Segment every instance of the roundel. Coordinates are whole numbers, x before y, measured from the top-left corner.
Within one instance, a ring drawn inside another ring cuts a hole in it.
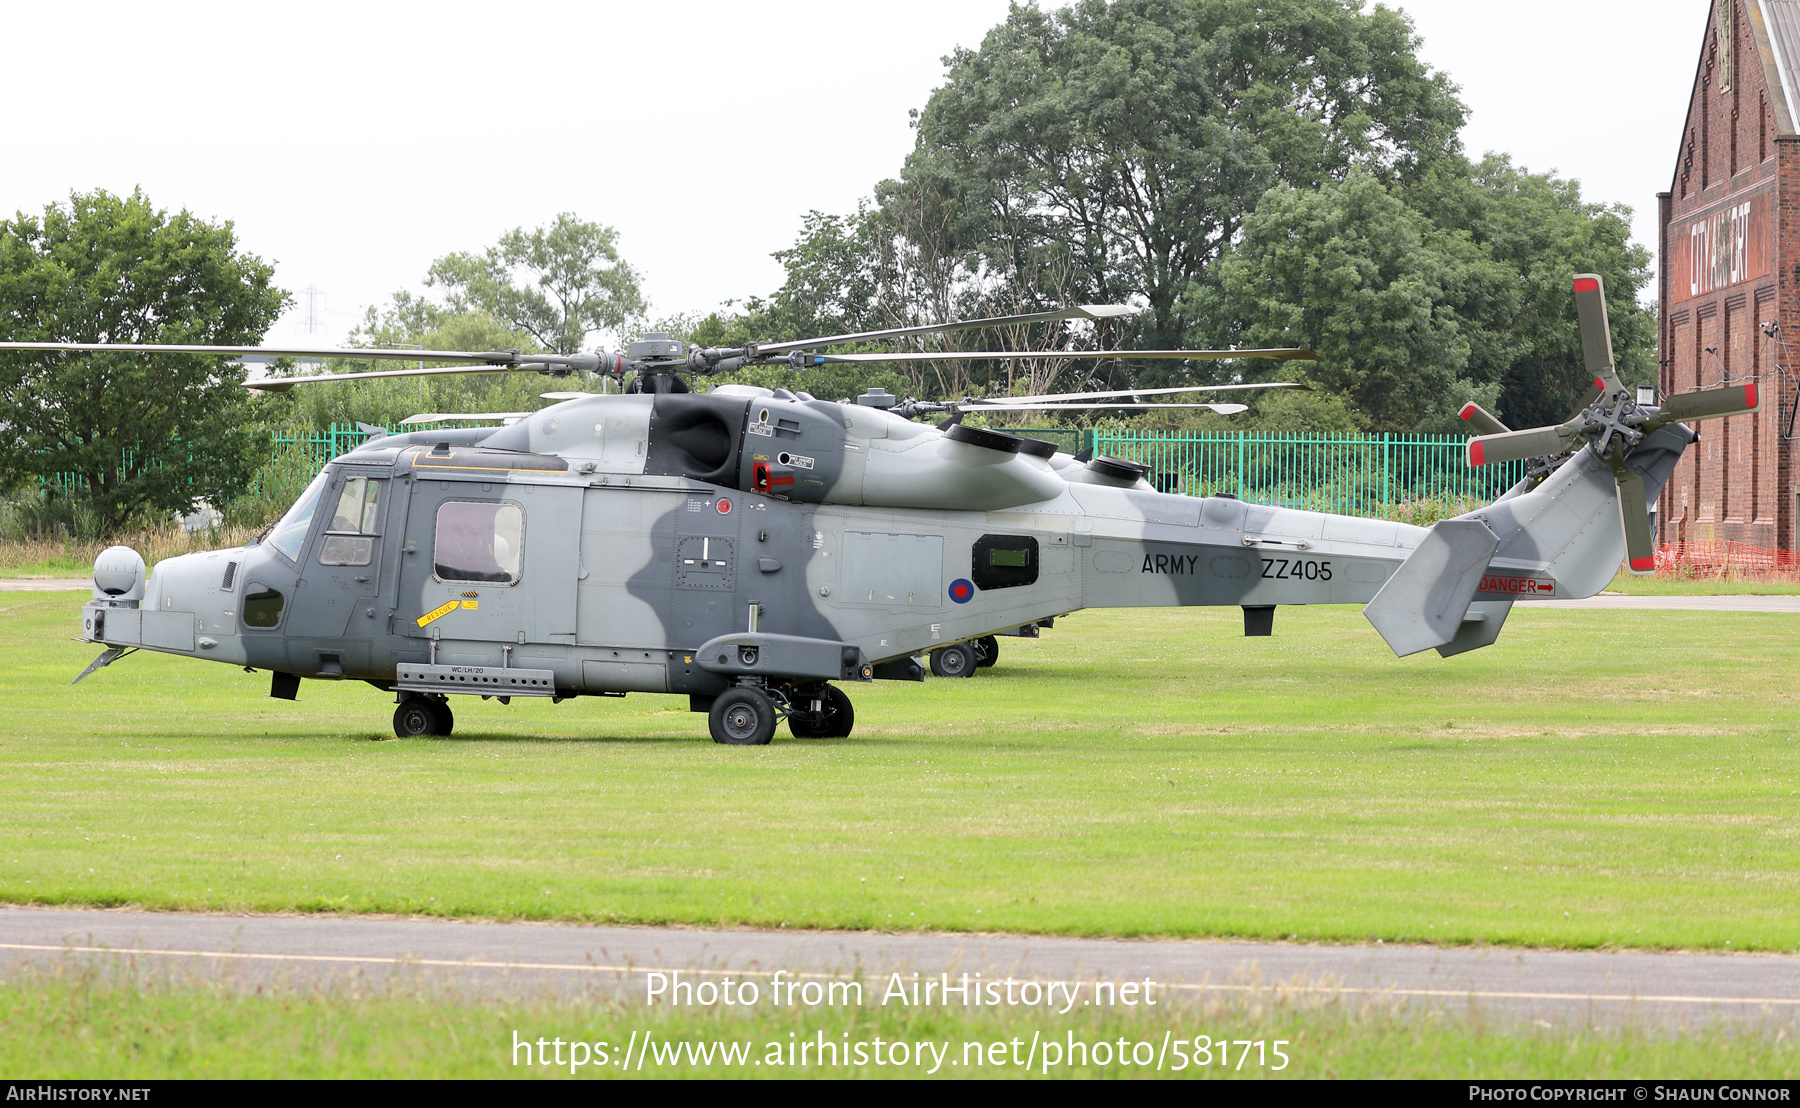
[[[730,498],[722,497],[717,500],[716,507],[719,514],[729,514],[732,508],[732,503]]]
[[[963,604],[969,602],[973,597],[976,590],[972,582],[966,579],[957,579],[951,583],[948,590],[950,598],[956,603]]]

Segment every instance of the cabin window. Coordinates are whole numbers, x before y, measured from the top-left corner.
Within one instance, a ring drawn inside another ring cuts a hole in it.
[[[264,585],[252,583],[247,589],[242,602],[242,617],[246,626],[254,628],[273,628],[279,625],[284,607],[283,593]]]
[[[284,557],[291,561],[297,561],[300,549],[303,544],[329,477],[328,473],[321,473],[281,519],[270,533],[269,544]]]
[[[380,510],[381,480],[358,476],[346,479],[335,498],[336,505],[320,549],[319,562],[323,565],[350,566],[365,566],[371,563]]]
[[[987,535],[976,541],[972,551],[972,580],[977,587],[985,590],[1030,585],[1038,579],[1038,541],[1029,536]]]
[[[518,581],[521,562],[523,519],[521,507],[511,503],[450,501],[440,506],[437,515],[434,542],[435,573],[439,580],[513,584]]]

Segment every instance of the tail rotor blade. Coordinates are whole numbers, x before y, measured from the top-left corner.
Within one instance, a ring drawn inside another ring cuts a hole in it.
[[[1662,403],[1660,413],[1654,422],[1657,427],[1672,422],[1721,417],[1754,411],[1758,407],[1760,399],[1756,382],[1722,388],[1677,394],[1669,397]]]
[[[1479,436],[1469,440],[1466,447],[1468,465],[1475,466],[1520,460],[1527,458],[1558,454],[1568,450],[1574,434],[1561,425]]]
[[[1478,404],[1472,401],[1464,405],[1459,414],[1462,419],[1469,422],[1479,435],[1503,434],[1510,430],[1507,426]]]
[[[1642,478],[1624,464],[1622,452],[1617,451],[1607,458],[1619,490],[1619,509],[1627,556],[1627,568],[1633,575],[1648,575],[1654,572],[1654,541],[1649,528],[1646,497]]]
[[[1577,274],[1574,279],[1574,288],[1585,361],[1588,372],[1610,393],[1618,393],[1624,388],[1615,371],[1602,279],[1597,274]]]

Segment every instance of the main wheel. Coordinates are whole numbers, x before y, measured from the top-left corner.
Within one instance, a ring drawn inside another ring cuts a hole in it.
[[[940,677],[959,678],[971,676],[977,667],[975,650],[969,643],[959,643],[939,648],[930,653],[930,669],[933,674]]]
[[[393,719],[393,725],[396,736],[402,738],[428,736],[437,733],[438,719],[433,702],[421,697],[407,697],[397,706]]]
[[[994,665],[998,656],[999,645],[996,636],[990,635],[975,641],[980,645],[980,656],[977,664],[979,668],[986,668]]]
[[[840,689],[826,684],[816,698],[821,702],[821,710],[817,716],[795,714],[788,717],[789,730],[798,738],[841,738],[850,735],[854,722],[854,711],[849,697]]]
[[[435,727],[433,733],[438,736],[448,736],[452,734],[454,726],[454,714],[446,700],[432,701],[432,708],[435,719]]]
[[[709,728],[715,743],[733,745],[765,745],[771,741],[777,717],[773,703],[765,693],[755,687],[742,686],[731,689],[715,698],[709,714]]]

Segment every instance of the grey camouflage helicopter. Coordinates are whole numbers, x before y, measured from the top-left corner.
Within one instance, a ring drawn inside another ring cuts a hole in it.
[[[1019,321],[1019,317],[713,350],[652,339],[621,355],[522,355],[515,352],[342,351],[346,356],[462,360],[482,369],[637,371],[636,392],[568,398],[505,427],[410,432],[373,439],[331,462],[258,544],[165,559],[148,575],[137,553],[117,546],[99,556],[80,635],[106,649],[80,677],[141,648],[270,671],[272,696],[293,700],[303,679],[362,680],[395,695],[398,736],[450,734],[449,695],[566,697],[644,692],[686,695],[719,744],[767,744],[781,718],[802,739],[849,736],[855,711],[839,683],[922,678],[921,654],[1090,607],[1241,605],[1246,635],[1270,634],[1276,605],[1356,602],[1398,656],[1433,648],[1446,657],[1493,643],[1515,601],[1593,595],[1612,577],[1628,538],[1636,571],[1645,498],[1660,489],[1694,434],[1679,421],[1754,410],[1754,386],[1685,394],[1656,405],[1631,397],[1613,372],[1602,298],[1578,293],[1586,354],[1605,394],[1564,426],[1474,438],[1471,463],[1548,454],[1587,440],[1542,481],[1525,480],[1491,505],[1431,527],[1156,492],[1141,465],[1109,457],[1079,460],[1048,442],[956,423],[922,426],[874,404],[822,401],[794,392],[730,385],[695,394],[681,376],[782,361],[795,365],[939,358],[944,354],[816,354],[825,345]],[[1310,359],[1305,350],[1098,352],[1107,357]],[[1072,308],[1023,319],[1108,318],[1129,308]],[[0,344],[0,349],[120,349],[98,344]],[[257,387],[287,387],[365,374],[284,379]],[[243,348],[137,348],[223,354]]]

